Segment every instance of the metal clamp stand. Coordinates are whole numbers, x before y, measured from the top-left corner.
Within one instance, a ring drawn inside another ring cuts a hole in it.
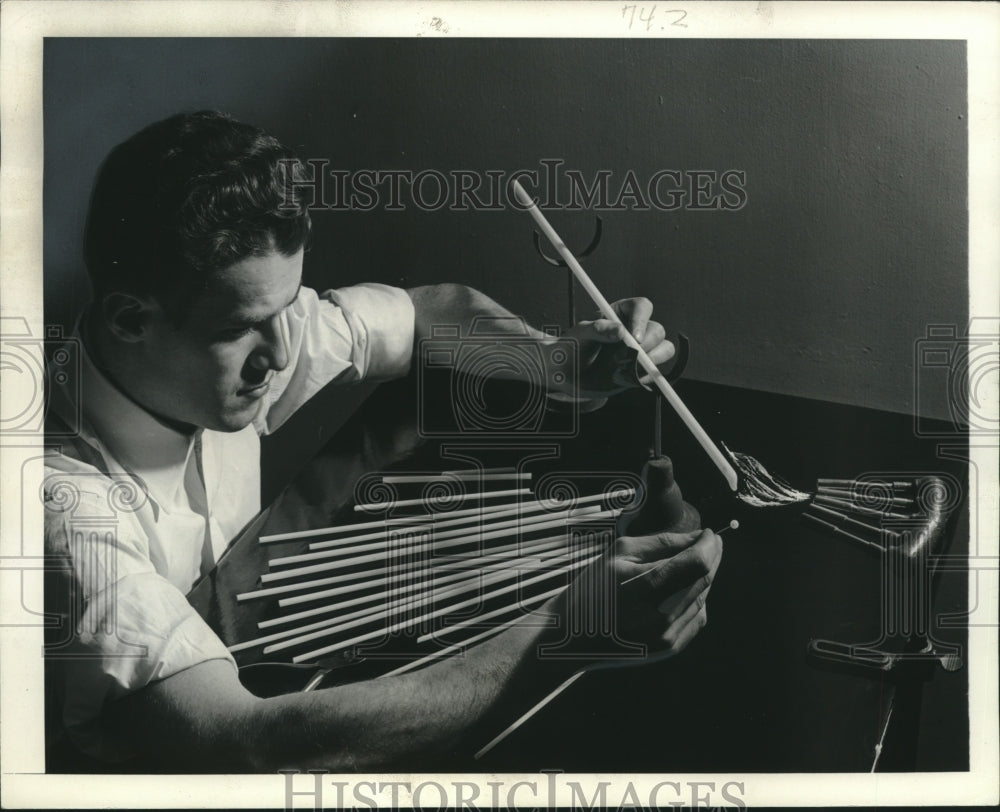
[[[938,662],[945,670],[954,671],[962,666],[961,648],[933,639],[932,583],[936,562],[947,543],[946,526],[954,504],[949,504],[947,483],[937,477],[920,477],[890,481],[862,480],[843,483],[843,493],[837,496],[835,487],[822,488],[803,516],[831,530],[877,550],[880,554],[882,578],[882,629],[879,639],[862,643],[851,643],[822,639],[810,641],[809,652],[822,658],[887,671],[909,664]],[[875,491],[886,495],[888,509],[878,510],[870,506]]]

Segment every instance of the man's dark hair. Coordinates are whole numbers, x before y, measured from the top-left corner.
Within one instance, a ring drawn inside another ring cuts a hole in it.
[[[275,250],[288,257],[304,246],[310,234],[310,217],[293,181],[302,177],[302,166],[294,154],[266,132],[211,110],[176,115],[148,126],[112,150],[99,171],[90,202],[84,241],[85,260],[97,301],[113,290],[152,295],[175,321],[183,322],[189,302],[207,285],[212,273],[250,256],[259,256]]]

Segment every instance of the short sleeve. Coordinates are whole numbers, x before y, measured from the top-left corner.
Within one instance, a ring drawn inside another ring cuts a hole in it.
[[[379,381],[404,376],[410,369],[413,350],[415,315],[412,301],[405,290],[381,284],[367,283],[341,289],[326,291],[321,295],[303,286],[295,302],[283,313],[283,327],[290,360],[288,367],[277,375],[255,424],[259,433],[271,433],[318,391],[334,380],[347,383],[363,380]]]
[[[59,491],[45,494],[46,607],[61,620],[47,642],[47,668],[52,696],[61,708],[61,727],[84,753],[106,760],[121,760],[132,755],[128,743],[111,731],[102,716],[108,704],[157,680],[161,680],[201,662],[221,658],[236,666],[228,650],[175,586],[156,572],[149,556],[149,545],[141,526],[127,506],[116,502],[116,481],[93,474],[59,474]]]

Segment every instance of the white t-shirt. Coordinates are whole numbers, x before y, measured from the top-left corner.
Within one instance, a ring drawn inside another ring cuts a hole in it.
[[[275,376],[252,425],[233,433],[199,430],[192,436],[175,431],[136,405],[104,377],[81,348],[81,379],[49,389],[50,412],[65,424],[80,425],[79,436],[48,453],[45,462],[45,552],[50,563],[46,602],[64,616],[65,644],[48,650],[56,697],[62,708],[61,725],[83,751],[108,760],[129,756],[122,744],[100,724],[104,704],[198,663],[217,658],[235,664],[225,646],[184,598],[197,579],[211,568],[232,539],[260,511],[259,435],[273,431],[328,382],[387,379],[408,373],[413,349],[414,309],[406,291],[381,285],[366,284],[322,294],[305,287],[281,318],[291,362]]]

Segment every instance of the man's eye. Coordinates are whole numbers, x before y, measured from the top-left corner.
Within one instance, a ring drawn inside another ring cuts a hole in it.
[[[256,325],[250,325],[248,326],[231,328],[224,333],[225,337],[231,340],[240,338],[250,334],[256,329]]]

